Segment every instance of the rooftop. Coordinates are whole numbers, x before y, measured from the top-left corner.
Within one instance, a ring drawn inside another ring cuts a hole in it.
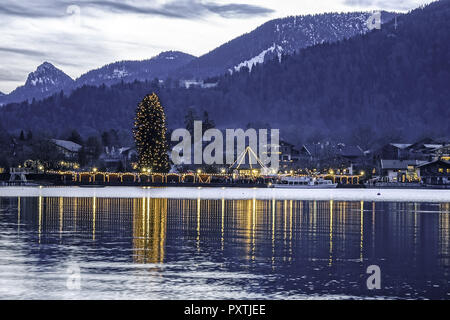
[[[425,161],[415,160],[388,160],[382,159],[381,161],[381,165],[382,169],[391,169],[400,170],[404,169],[405,170],[410,166],[418,166],[424,163],[425,163]]]
[[[56,145],[69,151],[74,152],[78,152],[82,147],[82,146],[78,144],[71,141],[62,140],[52,139],[52,142]]]

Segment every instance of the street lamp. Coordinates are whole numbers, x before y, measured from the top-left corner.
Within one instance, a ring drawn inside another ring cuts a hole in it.
[[[93,169],[92,169],[95,174],[98,170],[98,169],[94,167]]]

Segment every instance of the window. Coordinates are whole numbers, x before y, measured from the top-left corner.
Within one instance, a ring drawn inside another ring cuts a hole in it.
[[[447,168],[447,173],[450,173],[450,167],[448,170]]]
[[[439,173],[443,173],[444,171],[444,169],[443,168],[439,168],[438,171]]]

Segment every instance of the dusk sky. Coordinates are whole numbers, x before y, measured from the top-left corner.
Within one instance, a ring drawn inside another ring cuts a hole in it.
[[[87,71],[120,60],[138,60],[147,59],[167,50],[177,50],[199,56],[236,37],[252,30],[266,21],[280,17],[313,13],[374,10],[379,9],[400,11],[404,12],[433,1],[421,0],[288,0],[246,0],[239,2],[208,0],[110,0],[106,1],[98,0],[69,1],[65,0],[2,0],[0,4],[0,32],[2,40],[0,46],[0,91],[8,93],[25,82],[28,73],[34,71],[38,65],[45,61],[51,62],[74,79]]]

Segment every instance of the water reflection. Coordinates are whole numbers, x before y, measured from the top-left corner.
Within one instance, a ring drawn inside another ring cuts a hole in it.
[[[80,260],[96,259],[138,264],[153,264],[151,268],[164,275],[164,270],[157,266],[190,260],[213,263],[216,269],[229,272],[242,271],[252,275],[268,275],[266,282],[275,275],[276,280],[254,290],[261,294],[278,294],[286,298],[296,293],[349,294],[360,296],[381,295],[407,297],[429,297],[448,298],[450,257],[450,203],[433,204],[427,203],[392,203],[325,201],[261,200],[208,200],[198,199],[190,200],[142,198],[131,199],[105,198],[0,198],[0,226],[3,232],[14,227],[18,238],[30,246],[45,249],[46,255],[62,260],[64,250],[78,245],[86,250]],[[368,292],[364,287],[365,268],[371,264],[379,264],[384,274],[384,291]],[[91,248],[102,248],[103,256],[89,256]],[[42,257],[38,263],[47,263]]]
[[[168,203],[167,199],[133,199],[133,246],[134,250],[133,259],[135,263],[162,263],[164,260],[164,252],[167,230],[167,209]]]

